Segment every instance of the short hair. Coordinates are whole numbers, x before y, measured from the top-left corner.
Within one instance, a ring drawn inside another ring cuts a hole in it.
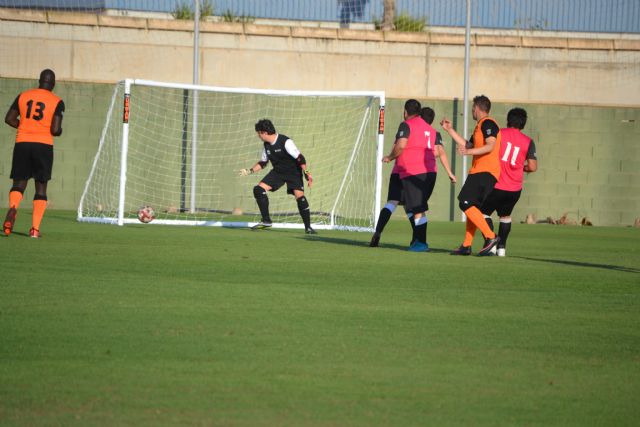
[[[435,112],[432,108],[428,107],[423,107],[421,111],[421,116],[425,122],[429,123],[427,124],[432,124],[435,118]]]
[[[481,111],[483,111],[487,113],[489,113],[491,109],[491,102],[488,97],[484,95],[480,95],[473,98],[473,105],[475,105],[479,107]]]
[[[47,88],[52,89],[55,85],[55,73],[50,69],[45,69],[40,73],[39,80],[39,86],[42,88]]]
[[[527,120],[527,113],[525,109],[519,108],[513,108],[508,112],[507,117],[507,127],[512,128],[516,128],[521,130],[525,127]]]
[[[407,113],[409,116],[418,115],[421,113],[421,106],[420,102],[414,99],[410,99],[405,102],[404,109]]]
[[[265,132],[270,135],[276,134],[276,130],[272,122],[268,119],[260,119],[255,125],[255,131],[258,132]]]

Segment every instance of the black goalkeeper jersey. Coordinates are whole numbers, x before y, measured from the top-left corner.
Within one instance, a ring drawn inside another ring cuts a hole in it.
[[[264,142],[264,150],[268,159],[271,163],[275,172],[281,175],[291,175],[298,176],[303,174],[296,158],[293,158],[285,148],[285,144],[290,138],[285,135],[279,134],[274,144]]]

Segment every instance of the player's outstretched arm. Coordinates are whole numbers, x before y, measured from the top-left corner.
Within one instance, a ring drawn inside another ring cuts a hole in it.
[[[462,147],[466,147],[467,143],[463,137],[457,133],[457,132],[453,127],[451,120],[445,117],[441,121],[440,123],[442,127],[452,138],[457,145]]]
[[[246,176],[253,174],[263,169],[262,163],[258,162],[250,168],[246,169],[242,169],[238,171],[238,175],[243,177]]]
[[[458,181],[457,180],[450,167],[450,164],[444,148],[443,146],[439,145],[437,147],[438,157],[440,161],[440,162],[447,173],[449,178],[452,183],[456,183]]]
[[[388,163],[398,158],[402,153],[406,147],[408,142],[408,138],[398,138],[394,143],[391,153],[388,155],[383,157],[382,161],[385,163]]]

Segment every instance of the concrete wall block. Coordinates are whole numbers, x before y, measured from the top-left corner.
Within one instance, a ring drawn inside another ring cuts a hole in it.
[[[593,198],[605,198],[609,197],[624,198],[626,199],[630,197],[629,187],[621,185],[599,184],[588,184],[582,186],[580,196],[587,196]]]
[[[587,172],[597,170],[602,166],[602,161],[592,156],[591,157],[591,153],[587,153],[578,157],[578,171]]]
[[[616,47],[615,45],[615,41],[613,38],[597,39],[590,39],[587,41],[586,39],[570,38],[566,41],[568,42],[568,47],[572,49],[602,50],[612,50]]]
[[[613,186],[614,185],[629,187],[634,183],[634,178],[640,179],[640,170],[639,173],[613,172],[608,173],[608,184]]]
[[[638,203],[635,201],[624,198],[604,197],[598,197],[592,199],[592,205],[593,209],[598,210],[612,212],[619,212],[626,211],[631,212],[635,211]]]
[[[531,208],[546,209],[550,207],[552,198],[553,197],[534,195],[530,195],[526,197],[526,204],[523,206],[527,206]]]
[[[558,169],[552,169],[545,167],[541,168],[535,173],[525,177],[525,186],[528,187],[530,182],[534,180],[534,179],[539,180],[545,183],[565,183],[566,177],[566,171]],[[539,161],[540,166],[541,161]]]
[[[584,140],[577,135],[572,136],[562,140],[557,140],[550,143],[544,142],[540,144],[535,143],[537,151],[546,157],[557,157],[555,156],[564,157],[592,157],[592,151],[590,145],[586,144]]]
[[[576,212],[579,210],[591,209],[591,200],[588,198],[583,198],[571,196],[558,196],[550,199],[550,207],[552,208],[552,212],[557,215],[561,215],[565,212]]]
[[[640,173],[633,173],[632,175],[631,173],[630,181],[632,189],[638,191],[634,193],[636,194],[640,194]]]
[[[523,188],[523,193],[533,196],[540,196],[551,197],[557,195],[559,186],[566,185],[563,183],[561,184],[545,182],[541,182],[539,183],[527,183]]]
[[[622,145],[620,139],[613,137],[613,138],[604,140],[599,138],[592,146],[592,155],[594,159],[598,159],[609,163],[613,162],[617,162],[628,154],[624,152],[629,149],[627,144]]]
[[[608,185],[608,177],[606,173],[603,173],[602,167],[595,167],[587,171],[587,175],[588,175],[586,183],[583,183],[584,186],[586,184],[591,185]]]
[[[582,197],[584,190],[583,191],[584,184],[569,184],[565,183],[563,184],[556,185],[556,191],[554,194],[561,197],[567,196]]]
[[[622,159],[620,162],[620,172],[635,173],[640,173],[640,160],[632,159]]]
[[[575,170],[576,171],[570,171],[568,170],[566,174],[566,178],[565,182],[568,184],[586,184],[587,182],[588,177],[588,173]]]
[[[98,15],[89,13],[75,13],[52,11],[47,11],[47,22],[51,24],[70,24],[75,25],[98,26]]]
[[[578,158],[576,157],[552,156],[550,156],[547,167],[552,170],[561,171],[578,171]]]

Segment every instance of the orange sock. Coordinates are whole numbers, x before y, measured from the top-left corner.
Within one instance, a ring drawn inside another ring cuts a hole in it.
[[[466,229],[465,238],[463,243],[464,244],[462,245],[467,247],[472,246],[473,241],[475,233],[477,228],[469,218],[467,218],[466,223]]]
[[[33,204],[32,227],[39,231],[40,226],[47,204],[47,200],[33,200]]]
[[[23,197],[23,193],[22,193],[18,191],[10,191],[9,196],[9,207],[17,209],[18,208]]]
[[[473,206],[464,211],[468,219],[472,221],[477,228],[481,231],[485,238],[491,239],[495,238],[495,233],[491,229],[487,223],[481,211],[477,207]]]

